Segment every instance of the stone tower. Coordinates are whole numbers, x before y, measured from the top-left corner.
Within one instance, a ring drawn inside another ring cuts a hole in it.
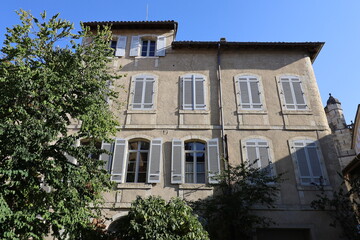
[[[347,125],[345,119],[341,105],[340,101],[329,94],[329,99],[327,100],[327,104],[324,109],[327,117],[328,122],[334,136],[334,140],[336,149],[342,169],[352,160],[355,152],[351,149],[352,133],[351,125]]]

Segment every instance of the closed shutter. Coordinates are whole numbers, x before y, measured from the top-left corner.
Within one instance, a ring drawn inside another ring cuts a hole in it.
[[[125,36],[118,36],[118,38],[115,52],[115,56],[125,56],[125,52],[126,44],[127,37]]]
[[[177,139],[173,139],[172,142],[172,149],[171,168],[171,183],[174,184],[179,184],[183,183],[183,173],[184,159],[183,155],[184,147],[183,141]]]
[[[266,172],[268,176],[274,175],[272,173],[271,165],[270,161],[269,152],[268,146],[260,146],[259,147],[259,155],[261,168]],[[267,145],[267,143],[266,142],[259,142],[259,145],[262,143],[265,145]]]
[[[259,160],[256,153],[256,147],[254,143],[254,146],[246,146],[247,159],[248,161],[250,166],[255,167],[260,167],[260,164],[258,160]],[[247,144],[248,145],[250,145],[249,141]]]
[[[246,81],[248,79],[246,78],[240,78],[239,84],[240,88],[240,92],[241,108],[242,108],[246,109],[251,107],[250,102],[250,98],[248,89],[248,85]]]
[[[156,56],[165,56],[166,41],[166,37],[162,36],[158,36],[157,38],[156,49]]]
[[[183,92],[182,96],[183,100],[183,109],[193,109],[194,104],[193,93],[193,89],[192,78],[187,76],[182,78],[182,88]]]
[[[162,139],[155,139],[151,141],[150,152],[150,154],[148,166],[148,183],[160,183],[162,157]]]
[[[102,153],[100,156],[100,160],[105,162],[104,163],[103,168],[110,173],[111,171],[112,159],[113,155],[110,155],[106,153]],[[113,144],[104,142],[102,142],[101,150],[102,148],[108,152],[113,153]]]
[[[153,108],[153,104],[154,86],[154,78],[146,78],[145,85],[144,94],[143,107],[144,108],[148,109]]]
[[[286,109],[293,110],[293,109],[297,109],[302,110],[307,109],[307,106],[305,101],[304,94],[302,88],[300,79],[297,77],[293,77],[289,76],[291,77],[282,77],[280,81],[281,81],[282,92],[284,96],[285,105]]]
[[[208,181],[213,184],[218,183],[218,180],[212,178],[215,176],[219,175],[220,173],[220,161],[219,152],[218,139],[216,138],[214,139],[212,139],[207,142],[207,148],[208,168]]]
[[[299,79],[294,79],[294,81],[292,81],[292,84],[294,92],[295,100],[297,109],[306,109],[306,106],[303,92],[301,86],[301,81],[300,83]]]
[[[206,107],[205,102],[205,97],[204,84],[205,80],[203,77],[199,76],[194,76],[193,79],[195,86],[195,109],[203,109]]]
[[[135,109],[141,109],[142,107],[143,92],[144,84],[145,83],[144,78],[136,78],[134,82],[133,99],[132,108]]]
[[[255,78],[250,78],[250,83],[249,81],[251,95],[252,103],[252,108],[261,108],[261,101],[260,96],[259,85],[258,80]]]
[[[113,162],[111,170],[111,180],[116,182],[123,183],[124,181],[124,175],[125,175],[124,171],[125,159],[126,159],[127,141],[124,139],[116,139],[115,142],[113,157]]]
[[[139,45],[140,37],[138,36],[132,36],[131,45],[130,52],[130,56],[138,56],[139,54],[140,43]]]
[[[257,78],[253,76],[241,76],[237,81],[239,89],[238,93],[239,95],[240,105],[242,109],[261,109],[262,107],[259,88],[259,82]]]
[[[291,89],[290,83],[290,79],[288,78],[282,78],[281,81],[282,87],[285,103],[286,108],[289,109],[295,109],[294,101]]]

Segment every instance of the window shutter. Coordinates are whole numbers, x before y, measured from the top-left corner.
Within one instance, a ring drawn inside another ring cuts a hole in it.
[[[139,45],[140,37],[138,36],[132,36],[131,45],[130,52],[130,56],[138,56],[139,54]]]
[[[252,99],[252,108],[261,108],[261,101],[260,96],[259,87],[257,79],[253,79],[256,81],[251,81],[249,82],[250,86],[251,95]]]
[[[146,81],[144,82],[145,86],[144,99],[144,108],[151,108],[153,107],[153,103],[154,85],[154,79],[152,78],[146,78]]]
[[[300,182],[304,184],[310,184],[311,182],[311,177],[309,167],[307,161],[307,157],[305,151],[305,147],[303,142],[296,142],[294,143],[295,147],[295,154],[299,169],[300,177]]]
[[[184,156],[183,155],[184,147],[183,141],[177,139],[173,139],[172,142],[172,146],[171,173],[171,183],[174,184],[179,184],[183,183],[183,176]]]
[[[137,78],[134,82],[133,103],[131,104],[133,104],[132,108],[134,109],[138,109],[142,107],[143,89],[145,81],[142,81],[145,79],[141,78]]]
[[[102,153],[100,156],[100,160],[104,161],[104,164],[103,168],[110,173],[111,171],[112,159],[113,155],[110,155],[106,153]],[[104,142],[102,142],[101,150],[102,149],[103,149],[109,152],[113,153],[113,144]]]
[[[296,103],[297,109],[306,109],[306,106],[304,97],[303,92],[301,86],[301,81],[300,83],[299,79],[293,79],[297,81],[293,81],[292,84],[294,92]]]
[[[241,106],[243,108],[250,108],[250,98],[248,89],[247,82],[239,81],[240,90],[240,94]],[[241,78],[240,80],[242,80]]]
[[[153,139],[151,142],[150,150],[150,154],[148,166],[148,183],[158,183],[160,182],[162,157],[162,139]]]
[[[195,86],[195,109],[204,109],[205,107],[205,100],[204,83],[205,82],[204,78],[201,77],[201,78],[194,76]]]
[[[166,39],[167,38],[163,36],[159,36],[157,37],[156,50],[156,56],[165,56]]]
[[[127,37],[125,36],[118,36],[118,38],[115,52],[115,56],[125,56],[125,52],[126,44]]]
[[[192,79],[188,77],[183,77],[182,79],[183,101],[183,109],[192,109],[194,104],[193,99],[193,88]]]
[[[121,183],[124,182],[124,174],[125,176],[124,169],[127,146],[127,141],[124,139],[116,139],[115,142],[113,157],[113,162],[111,170],[111,180],[117,182]]]
[[[216,138],[214,139],[212,139],[207,142],[207,148],[208,168],[208,179],[209,183],[218,183],[218,180],[213,179],[213,177],[218,175],[219,173],[220,175],[220,165],[219,152],[218,139]]]
[[[320,177],[324,177],[321,169],[320,162],[320,158],[317,150],[316,147],[307,147],[307,151],[309,156],[309,160],[312,173],[312,175],[314,178],[314,182],[319,184],[320,182]],[[324,178],[323,180],[325,180]]]
[[[282,78],[281,81],[282,87],[285,103],[287,109],[295,109],[293,96],[292,95],[291,89],[290,82],[288,78]]]
[[[258,160],[256,152],[256,147],[254,146],[247,146],[246,148],[247,158],[248,162],[249,160],[249,165],[255,167],[259,167],[260,165],[259,160]],[[255,161],[257,160],[259,161]]]
[[[269,154],[268,147],[266,146],[267,147],[263,146],[265,147],[259,147],[260,162],[261,168],[265,170],[269,176],[273,175],[271,167],[270,159]],[[265,144],[267,144],[266,142]]]

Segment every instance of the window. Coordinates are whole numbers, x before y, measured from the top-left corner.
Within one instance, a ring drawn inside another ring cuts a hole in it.
[[[266,172],[269,176],[274,176],[275,174],[270,155],[270,150],[269,145],[267,141],[262,139],[248,139],[250,140],[246,140],[244,144],[245,154],[246,159],[249,163],[249,164],[253,166],[261,169]]]
[[[206,109],[205,98],[205,77],[202,75],[193,74],[189,74],[181,77],[182,89],[182,109],[187,110],[204,110]]]
[[[126,182],[131,183],[159,183],[161,176],[162,150],[162,139],[154,139],[150,141],[141,139],[133,139],[129,141],[118,138],[112,143],[103,142],[101,148],[112,154],[103,153],[100,157],[100,160],[104,161],[104,167],[111,175],[111,180],[120,183]]]
[[[295,163],[297,174],[300,180],[300,184],[305,185],[310,185],[314,183],[320,184],[322,179],[322,183],[326,183],[326,178],[325,169],[322,162],[321,157],[321,153],[318,146],[316,142],[312,140],[295,140],[290,143],[293,159]]]
[[[132,109],[147,110],[155,109],[154,108],[154,93],[155,81],[156,77],[151,75],[139,75],[134,77],[133,76],[132,85],[133,85],[132,90]]]
[[[194,142],[186,142],[185,145],[185,183],[205,183],[205,144],[200,142]]]
[[[249,110],[262,110],[262,106],[261,95],[259,85],[259,81],[257,77],[256,76],[246,75],[242,75],[240,76],[236,76],[235,79],[235,83],[237,94],[238,101],[240,109]]]
[[[141,35],[139,36],[132,36],[130,52],[130,56],[133,56],[138,57],[136,56],[146,57],[165,56],[166,41],[166,37],[165,36],[145,35]]]
[[[155,56],[155,51],[156,41],[152,40],[142,40],[141,51],[141,56],[149,57],[154,56]]]
[[[305,110],[307,109],[307,105],[305,101],[304,94],[299,77],[293,76],[281,76],[280,79],[281,87],[282,91],[281,92],[284,104],[285,109],[290,110]]]
[[[114,51],[114,55],[117,56],[125,56],[125,52],[126,44],[127,37],[125,36],[114,36],[112,41],[110,41],[110,46]]]
[[[146,180],[147,164],[148,163],[149,151],[150,146],[149,142],[141,141],[131,141],[133,142],[129,142],[129,149],[127,165],[126,180],[126,182],[145,182]]]
[[[203,183],[203,184],[207,182],[212,183],[217,183],[217,180],[213,179],[215,175],[219,174],[220,170],[219,150],[218,145],[218,139],[212,139],[206,142],[195,140],[184,141],[177,139],[173,139],[172,144],[172,156],[171,179],[171,183],[175,184],[190,183]],[[209,179],[206,181],[206,177]]]

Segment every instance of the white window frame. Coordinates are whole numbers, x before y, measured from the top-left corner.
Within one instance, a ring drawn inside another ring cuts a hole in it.
[[[207,173],[207,167],[208,169],[207,162],[207,144],[208,143],[197,140],[189,140],[184,142],[184,183],[187,184],[204,184],[206,183]],[[194,154],[193,159],[193,177],[194,181],[192,182],[186,182],[186,153],[192,153]],[[198,182],[197,175],[198,174],[197,167],[197,158],[196,153],[204,153],[204,182]],[[192,150],[185,150],[185,147],[186,143],[197,143],[204,144],[205,148],[204,150],[196,150],[198,149]]]
[[[206,78],[204,75],[200,74],[185,74],[187,75],[183,75],[180,77],[181,87],[182,95],[181,93],[182,98],[182,102],[181,102],[183,111],[184,110],[206,110],[207,108],[207,89]],[[195,79],[200,78],[203,83],[203,89],[204,103],[201,107],[201,105],[198,106],[196,103],[196,81],[200,81]],[[185,104],[185,93],[184,89],[185,81],[190,81],[192,84],[193,93],[192,96],[192,104]],[[187,78],[191,78],[191,80],[184,80]]]
[[[239,74],[234,77],[236,93],[238,102],[238,108],[241,110],[259,111],[263,111],[264,109],[264,105],[263,92],[261,83],[261,79],[259,76],[251,74]],[[246,82],[247,86],[247,90],[249,95],[249,103],[247,103],[243,104],[241,98],[241,91],[240,82]],[[253,103],[252,94],[250,85],[251,81],[257,83],[257,86],[259,95],[260,103]],[[250,107],[248,107],[244,108],[243,105],[250,105]],[[260,108],[256,108],[254,107],[255,105],[260,106]],[[242,78],[246,78],[246,80],[241,80]]]
[[[297,182],[299,185],[310,186],[317,181],[314,180],[316,179],[320,179],[322,176],[322,184],[327,185],[328,183],[328,178],[326,168],[324,164],[324,161],[322,153],[318,141],[313,139],[296,138],[296,139],[289,140],[289,142],[290,150],[294,166],[296,177]],[[305,151],[306,160],[307,166],[309,170],[310,176],[301,176],[300,168],[296,154],[296,147],[300,147],[295,145],[298,144],[302,144]],[[307,149],[310,148],[315,148],[316,150],[319,162],[320,169],[322,174],[321,176],[314,176],[312,170],[312,168],[310,162],[311,160],[309,156],[308,150]],[[310,182],[303,182],[302,179],[305,178],[310,179]]]
[[[261,165],[260,152],[259,148],[262,147],[266,147],[269,160],[270,174],[268,175],[272,176],[276,176],[276,172],[275,165],[273,161],[274,158],[273,153],[271,150],[271,146],[272,146],[270,141],[261,137],[251,137],[245,139],[241,141],[241,145],[242,145],[244,150],[242,155],[243,159],[246,159],[250,164],[247,151],[247,147],[255,147],[256,151],[256,155],[257,159],[258,159],[255,166],[261,169],[265,169],[267,166],[263,166]],[[255,144],[253,145],[248,144],[251,142]],[[264,144],[258,144],[260,143],[266,143]]]
[[[157,41],[153,39],[141,38],[140,41],[141,39],[140,48],[140,56],[143,57],[154,57],[156,56],[157,42]],[[142,55],[142,50],[144,42],[147,42],[148,46],[147,44],[146,55]],[[152,55],[150,55],[150,48],[151,42],[154,42],[154,54]]]
[[[295,75],[282,75],[278,77],[278,86],[280,90],[282,105],[283,110],[290,111],[309,111],[309,106],[308,106],[303,84],[302,77]],[[286,103],[285,94],[285,92],[282,85],[283,81],[285,81],[289,82],[292,100],[295,103],[291,104]],[[293,84],[295,82],[296,82],[300,83],[300,87],[301,89],[304,102],[303,104],[297,103],[296,97]],[[288,105],[292,105],[295,107],[293,108],[288,108]],[[300,106],[304,106],[306,108],[299,108]],[[283,79],[287,78],[290,80],[285,80]]]
[[[128,109],[130,109],[136,111],[142,110],[144,111],[155,110],[157,101],[156,98],[157,98],[156,93],[157,91],[158,77],[152,74],[140,74],[138,75],[132,76],[131,84],[130,101]],[[139,107],[134,108],[134,103],[136,82],[140,82],[141,81],[143,82],[143,86],[141,96],[141,103],[135,103],[135,105],[142,105]],[[146,86],[145,83],[151,81],[153,82],[152,103],[144,103],[145,97]],[[144,106],[146,105],[150,105],[153,107],[149,108],[145,108]],[[143,79],[141,80],[138,79]]]
[[[140,58],[159,58],[157,57],[165,56],[166,52],[166,36],[160,35],[156,35],[147,34],[143,35],[136,35],[131,37],[130,52],[129,56],[131,57]],[[148,41],[148,43],[151,41],[155,41],[155,47],[154,54],[153,56],[149,56],[149,49],[150,45],[148,45],[147,53],[146,56],[142,56],[142,49],[143,41]]]
[[[150,154],[151,142],[147,141],[149,140],[139,139],[130,139],[132,140],[128,140],[128,150],[126,160],[125,171],[125,175],[124,182],[127,183],[139,183],[138,181],[140,164],[140,157],[141,153],[147,153],[147,161],[146,159],[147,168],[145,172],[146,173],[145,177],[145,181],[140,183],[146,183],[147,183],[148,179],[148,169]],[[135,170],[134,177],[134,181],[132,182],[127,182],[128,171],[129,163],[129,158],[131,153],[136,153]],[[139,144],[139,142],[145,142],[149,144],[149,149],[145,150],[141,150],[141,144]],[[130,144],[133,142],[137,142],[138,144],[138,147],[139,148],[130,150]]]

